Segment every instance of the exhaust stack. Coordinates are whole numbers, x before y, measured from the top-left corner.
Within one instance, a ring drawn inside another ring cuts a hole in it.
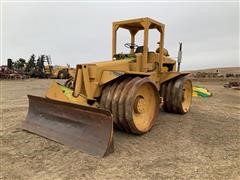
[[[180,65],[182,61],[182,42],[179,42],[179,48],[177,60],[178,65],[177,68],[177,72],[180,72]]]

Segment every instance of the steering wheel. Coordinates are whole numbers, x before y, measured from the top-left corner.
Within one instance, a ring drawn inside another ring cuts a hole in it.
[[[139,46],[138,45],[133,43],[125,43],[124,45],[126,48],[135,49]]]

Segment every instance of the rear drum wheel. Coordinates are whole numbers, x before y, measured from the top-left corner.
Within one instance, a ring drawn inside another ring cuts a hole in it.
[[[173,89],[174,84],[174,80],[170,80],[172,81],[169,81],[167,85],[165,98],[166,102],[167,112],[173,112],[173,100],[174,100],[172,91]]]
[[[169,112],[180,114],[184,114],[188,112],[190,108],[192,99],[192,84],[191,80],[184,77],[183,77],[176,80],[171,80],[161,85],[160,95],[164,98],[164,103],[163,107],[164,111]]]
[[[161,83],[160,95],[163,99],[163,107],[162,105],[163,110],[167,112],[166,97],[166,92],[165,94],[166,91],[167,83],[163,83],[162,85]]]
[[[174,88],[176,88],[176,92],[177,92],[175,95],[176,102],[175,104],[177,112],[177,113],[182,114],[184,114],[188,112],[190,108],[192,100],[192,84],[191,80],[185,78],[181,78],[176,81]]]

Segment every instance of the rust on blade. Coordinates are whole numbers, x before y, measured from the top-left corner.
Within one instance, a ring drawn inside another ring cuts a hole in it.
[[[100,109],[64,102],[49,99],[35,96],[28,95],[29,101],[29,107],[28,114],[26,120],[23,124],[23,129],[47,138],[68,146],[74,147],[92,155],[101,156],[101,157],[113,152],[113,122],[111,113],[107,111]]]

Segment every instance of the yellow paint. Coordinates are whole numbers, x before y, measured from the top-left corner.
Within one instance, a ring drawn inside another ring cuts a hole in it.
[[[73,95],[73,90],[66,87],[60,84],[59,84],[54,80],[53,80],[51,85],[46,94],[46,97],[50,99],[59,101],[72,103],[84,105],[88,106],[87,102],[86,97],[84,97],[80,95],[79,96],[75,98]]]

